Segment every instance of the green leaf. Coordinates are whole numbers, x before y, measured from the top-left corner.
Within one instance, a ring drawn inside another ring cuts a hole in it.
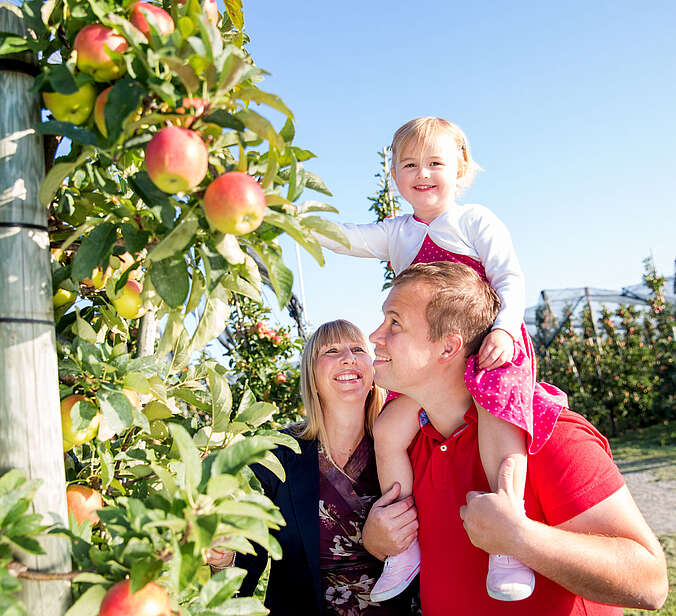
[[[102,489],[105,490],[109,487],[114,478],[115,468],[113,455],[110,450],[110,443],[106,442],[97,441],[96,446],[101,465],[101,475]]]
[[[299,219],[301,224],[324,236],[337,242],[348,248],[350,247],[350,242],[344,233],[338,225],[319,216],[313,216],[303,216]]]
[[[126,249],[131,253],[135,253],[139,252],[146,247],[150,234],[146,231],[138,229],[132,224],[125,222],[120,226],[124,240]]]
[[[214,574],[202,588],[200,592],[200,600],[205,607],[214,607],[219,606],[225,601],[231,598],[240,587],[243,580],[246,575],[246,570],[234,567],[229,567]]]
[[[30,49],[30,46],[25,38],[9,32],[0,32],[0,55],[19,53]]]
[[[279,302],[280,307],[284,307],[287,304],[291,297],[293,282],[293,274],[286,266],[283,261],[281,246],[271,243],[270,244],[258,243],[252,247],[260,257],[267,268],[269,278]]]
[[[301,164],[299,163],[294,154],[292,154],[292,163],[289,172],[289,177],[287,199],[290,202],[294,202],[303,192],[305,184],[305,177],[304,170]]]
[[[228,291],[219,285],[212,292],[208,294],[203,312],[190,344],[190,350],[196,350],[201,349],[210,341],[216,337],[224,330],[226,320],[231,312],[227,301],[228,297]]]
[[[250,64],[243,55],[242,51],[231,45],[224,49],[223,53],[216,60],[217,67],[220,75],[217,90],[218,95],[227,93],[234,87],[246,79],[261,71]]]
[[[87,400],[79,400],[71,407],[70,416],[73,426],[74,431],[78,431],[87,428],[98,413],[98,410],[96,406]]]
[[[92,271],[97,267],[101,267],[105,270],[108,264],[108,259],[112,251],[112,248],[117,238],[117,230],[115,225],[108,222],[104,222],[92,230],[89,235],[85,236],[74,258],[72,268],[72,276],[78,280],[81,280],[92,275]]]
[[[112,389],[104,385],[99,390],[96,397],[103,415],[98,437],[100,440],[107,440],[116,434],[119,434],[134,424],[133,407],[127,398],[120,390]]]
[[[245,127],[243,123],[232,115],[223,109],[216,109],[203,118],[204,121],[208,123],[213,123],[225,128],[229,128],[239,132],[245,131]]]
[[[212,467],[212,476],[222,473],[234,475],[242,468],[247,465],[257,462],[264,458],[266,451],[274,448],[274,444],[269,440],[259,437],[254,436],[243,440],[237,441],[218,453]]]
[[[260,287],[255,286],[240,276],[233,272],[231,272],[221,279],[221,285],[230,291],[240,294],[257,302],[262,302],[261,298]]]
[[[157,579],[162,569],[163,564],[161,560],[152,556],[148,556],[133,562],[130,573],[130,592],[133,593],[141,589],[148,583]]]
[[[40,188],[39,195],[39,202],[44,207],[48,207],[65,179],[67,177],[90,157],[93,151],[89,149],[85,149],[75,161],[56,163],[51,169],[43,181]]]
[[[72,328],[74,333],[79,337],[93,344],[98,343],[98,338],[97,333],[90,324],[80,317],[79,311],[76,307],[76,322]]]
[[[284,125],[279,134],[282,138],[288,144],[292,143],[295,136],[295,129],[292,118],[288,117]]]
[[[287,116],[289,120],[293,120],[294,118],[293,114],[279,96],[263,91],[255,87],[243,87],[238,92],[238,97],[245,101],[253,101],[258,104],[264,104],[282,113]]]
[[[150,277],[153,285],[164,301],[172,308],[177,308],[182,305],[188,296],[190,282],[185,259],[181,254],[174,258],[169,258],[158,261],[154,261],[150,269]]]
[[[266,616],[269,612],[260,600],[252,597],[246,597],[244,598],[234,598],[229,600],[224,603],[220,604],[216,613],[220,616]]]
[[[274,405],[266,402],[256,402],[238,414],[233,421],[244,422],[254,427],[256,427],[268,421],[277,409]]]
[[[305,186],[308,188],[329,196],[333,196],[329,189],[326,186],[319,176],[306,169],[305,172]],[[282,179],[287,180],[289,176],[290,171],[286,169],[280,170],[279,175]]]
[[[149,252],[148,257],[151,261],[160,261],[183,251],[191,242],[199,226],[199,222],[196,216],[192,212],[183,218],[166,237],[165,237]]]
[[[141,104],[143,99],[148,93],[146,89],[137,82],[127,79],[123,79],[116,82],[112,89],[108,93],[104,110],[105,123],[108,133],[108,139],[111,143],[117,141],[122,131],[123,124],[127,118],[132,112],[136,111]]]
[[[242,7],[242,0],[224,0],[226,11],[234,27],[238,30],[243,30],[244,24],[244,19]]]
[[[285,469],[284,468],[276,457],[271,452],[267,452],[263,459],[259,461],[260,465],[265,467],[278,477],[281,481],[285,481],[286,479]]]
[[[263,437],[272,441],[276,444],[285,446],[289,448],[293,451],[298,454],[300,453],[300,447],[298,441],[292,436],[276,430],[259,430],[256,435]]]
[[[182,426],[173,423],[168,426],[175,445],[179,451],[180,457],[184,465],[184,469],[185,487],[189,494],[193,494],[200,482],[202,469],[199,451],[193,442],[188,432]]]
[[[339,210],[333,206],[323,203],[316,201],[310,200],[304,202],[299,209],[299,213],[302,214],[318,211],[324,212],[339,213]]]
[[[212,415],[212,429],[217,432],[225,432],[228,426],[230,413],[232,409],[232,395],[226,378],[219,374],[216,370],[209,368],[208,373],[209,391],[210,389],[212,400],[212,405],[211,409]]]
[[[98,613],[102,601],[107,591],[106,587],[98,584],[87,589],[70,608],[64,616],[91,616]]]
[[[234,116],[241,121],[244,125],[255,133],[260,137],[270,142],[270,144],[279,150],[283,150],[285,146],[283,139],[278,134],[271,123],[265,118],[256,112],[250,109],[242,109]]]
[[[173,223],[175,216],[175,209],[168,195],[156,187],[146,172],[142,171],[128,178],[129,183],[136,194],[143,200],[150,210],[161,223],[164,228],[169,229],[173,227]]]
[[[95,134],[88,130],[69,122],[63,122],[52,120],[35,125],[35,129],[40,133],[44,135],[56,135],[63,136],[78,144],[94,146],[98,143],[98,139]]]
[[[48,64],[47,67],[46,74],[50,85],[54,91],[64,95],[75,94],[78,90],[78,84],[74,76],[69,67],[65,64]]]
[[[263,221],[282,229],[309,252],[322,267],[325,263],[321,247],[319,243],[312,233],[303,227],[298,217],[294,217],[272,210],[268,210]]]
[[[236,265],[244,263],[246,254],[242,250],[237,239],[237,237],[231,234],[223,234],[215,237],[214,245],[219,254],[221,254],[228,262],[228,263]]]

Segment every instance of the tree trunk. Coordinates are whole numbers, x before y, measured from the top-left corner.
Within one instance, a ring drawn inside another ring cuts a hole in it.
[[[38,191],[44,176],[43,140],[31,127],[40,119],[39,95],[29,92],[34,79],[22,71],[21,61],[30,63],[30,56],[14,59],[14,64],[5,63],[4,68],[17,70],[0,70],[0,90],[2,97],[0,108],[0,473],[15,468],[22,470],[28,478],[39,479],[43,482],[35,497],[33,510],[45,516],[45,521],[67,525],[64,463],[63,459],[53,309],[47,213],[39,204]],[[63,615],[70,601],[70,583],[63,581],[23,581],[22,598],[30,616]],[[69,545],[67,539],[50,537],[41,541],[47,554],[41,557],[20,553],[16,557],[33,570],[66,572],[71,569]],[[0,31],[10,31],[26,36],[20,9],[15,5],[0,3]]]

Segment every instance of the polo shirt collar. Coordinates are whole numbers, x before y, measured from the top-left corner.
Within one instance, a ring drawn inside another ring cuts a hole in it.
[[[428,437],[434,441],[443,442],[447,440],[432,424],[425,410],[421,408],[419,411],[419,422],[421,431]],[[476,407],[472,401],[464,416],[464,423],[455,430],[453,432],[448,438],[452,438],[465,429],[469,425],[476,425],[478,421]]]

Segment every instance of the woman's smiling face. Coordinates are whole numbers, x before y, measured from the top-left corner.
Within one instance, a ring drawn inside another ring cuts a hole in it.
[[[373,384],[373,366],[371,354],[365,342],[341,340],[341,341],[324,345],[320,348],[314,366],[314,378],[320,400],[329,404],[333,401],[365,400]]]

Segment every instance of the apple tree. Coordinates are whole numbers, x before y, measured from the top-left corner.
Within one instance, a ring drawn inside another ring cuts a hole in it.
[[[279,445],[295,447],[293,440],[268,428],[275,407],[247,390],[233,403],[230,370],[202,353],[204,346],[222,332],[236,300],[261,302],[261,262],[281,307],[289,301],[293,279],[276,238],[285,232],[323,264],[317,233],[345,242],[338,229],[318,214],[334,209],[317,201],[300,201],[306,189],[330,195],[322,180],[302,165],[315,154],[294,144],[294,116],[279,97],[260,88],[264,73],[248,54],[241,1],[227,0],[222,15],[213,0],[154,3],[106,0],[27,0],[21,9],[32,35],[26,39],[0,32],[0,53],[31,51],[39,68],[34,87],[49,112],[36,128],[49,144],[60,144],[40,190],[40,201],[48,210],[67,482],[79,486],[77,506],[71,505],[69,527],[50,531],[68,535],[72,542],[74,604],[68,614],[115,614],[140,591],[165,593],[172,614],[264,614],[259,599],[235,596],[245,572],[235,566],[213,574],[205,563],[208,549],[218,546],[238,553],[264,548],[276,559],[282,554],[270,531],[285,523],[276,508],[263,494],[248,465],[259,462],[283,478],[284,471],[270,450]],[[12,566],[3,555],[0,568]]]

